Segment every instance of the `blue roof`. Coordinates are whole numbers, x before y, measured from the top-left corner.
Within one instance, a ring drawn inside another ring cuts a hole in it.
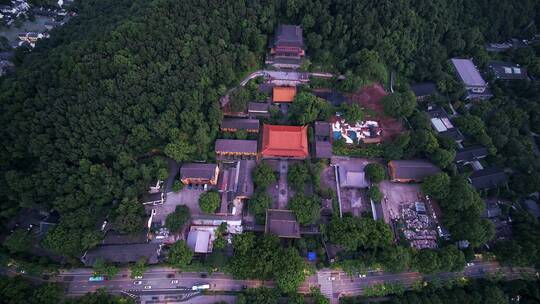
[[[311,261],[315,261],[317,258],[317,256],[315,252],[308,252],[308,260]]]

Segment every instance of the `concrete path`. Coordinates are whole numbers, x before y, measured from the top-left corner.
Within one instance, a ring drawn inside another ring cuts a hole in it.
[[[279,165],[279,173],[280,173],[278,185],[278,209],[287,209],[288,197],[288,185],[287,181],[288,165],[288,161],[286,160],[280,160]]]

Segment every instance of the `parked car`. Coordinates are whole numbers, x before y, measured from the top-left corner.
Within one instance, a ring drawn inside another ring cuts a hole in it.
[[[169,273],[168,275],[167,273],[167,278],[174,278],[175,276],[175,274]]]
[[[133,278],[139,280],[143,278],[143,276],[136,276]]]
[[[144,289],[151,289],[152,288],[151,285],[148,285],[144,286]]]
[[[206,273],[202,273],[200,274],[201,278],[207,278],[207,274]]]
[[[134,285],[141,285],[142,283],[142,281],[138,280],[139,281],[134,281]]]
[[[171,280],[171,284],[178,284],[178,280]]]

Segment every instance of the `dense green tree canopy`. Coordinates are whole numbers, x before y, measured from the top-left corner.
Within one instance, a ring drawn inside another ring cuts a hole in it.
[[[218,192],[216,191],[209,191],[202,194],[201,195],[199,199],[199,205],[202,211],[208,213],[214,213],[218,207],[219,207],[221,202],[221,198]]]
[[[351,216],[345,216],[342,218],[333,217],[328,228],[328,235],[331,242],[343,246],[345,249],[353,251],[359,248],[372,249],[384,247],[390,244],[392,240],[392,233],[389,226],[381,221],[376,221],[371,218],[364,217],[360,218],[356,218]]]
[[[365,169],[364,169],[367,176],[371,182],[375,184],[380,182],[386,178],[386,172],[384,166],[378,163],[370,163],[366,165]]]
[[[192,251],[183,240],[178,241],[169,248],[168,259],[168,263],[172,266],[176,268],[181,269],[186,266],[191,262],[193,255]]]
[[[262,162],[257,165],[252,173],[254,183],[256,188],[263,189],[264,189],[277,180],[276,176],[272,168],[267,164],[263,162]]]
[[[289,207],[293,212],[296,216],[299,223],[305,225],[313,224],[319,219],[320,215],[320,203],[316,197],[309,197],[304,195],[300,193],[296,193],[289,201]]]
[[[189,220],[191,216],[189,208],[185,205],[177,205],[174,212],[169,214],[166,219],[165,224],[166,227],[172,232],[179,232],[187,221]]]

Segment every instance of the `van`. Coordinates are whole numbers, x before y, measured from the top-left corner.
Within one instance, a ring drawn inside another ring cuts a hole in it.
[[[196,285],[192,286],[192,290],[195,291],[205,290],[210,288],[210,285],[208,284],[198,284],[200,285]]]

